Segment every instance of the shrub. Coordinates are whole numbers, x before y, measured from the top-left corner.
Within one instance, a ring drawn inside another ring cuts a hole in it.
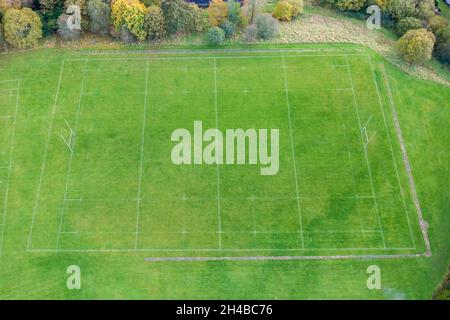
[[[234,34],[236,30],[236,25],[233,23],[227,20],[220,25],[220,28],[224,31],[225,37],[226,38],[231,38]]]
[[[258,29],[256,25],[257,24],[250,24],[245,28],[244,37],[245,41],[250,42],[252,42],[256,40],[258,36]]]
[[[144,22],[147,11],[146,7],[142,3],[137,0],[116,0],[112,6],[112,18],[113,24],[116,30],[122,30],[124,27],[139,40],[141,41],[145,40],[147,34],[144,28]]]
[[[430,32],[423,28],[422,29],[412,30],[407,31],[399,40],[396,45],[396,49],[398,53],[406,62],[410,63],[419,64],[424,62],[430,59],[432,54],[433,49],[435,42],[435,36]]]
[[[273,38],[279,35],[279,22],[269,14],[261,14],[263,15],[259,15],[255,20],[255,23],[257,27],[257,33],[259,38],[264,39],[268,39]]]
[[[225,34],[223,30],[221,28],[217,27],[211,27],[208,31],[206,35],[207,43],[210,45],[218,45],[222,44],[225,39]]]
[[[79,7],[80,8],[81,20],[81,26],[83,30],[89,30],[89,16],[87,11],[88,3],[87,5],[87,0],[66,0],[64,4],[64,6],[63,13],[67,14],[67,10],[70,5],[75,5]],[[58,25],[59,27],[59,23],[58,21]]]
[[[205,28],[206,24],[205,18],[204,11],[200,9],[197,5],[187,3],[183,0],[162,0],[161,7],[164,16],[166,28],[167,33],[172,34],[183,32],[201,31]]]
[[[136,38],[127,28],[126,26],[121,26],[118,32],[119,33],[119,37],[122,42],[128,44],[135,43],[137,39]]]
[[[292,9],[292,17],[295,18],[302,14],[304,10],[304,7],[303,0],[287,0],[290,5],[291,3]]]
[[[4,35],[6,42],[17,48],[29,48],[35,46],[40,38],[42,37],[42,24],[38,15],[29,8],[24,8],[22,9],[11,9],[7,10],[3,18],[4,28]]]
[[[148,7],[148,11],[145,17],[144,28],[147,33],[148,39],[162,39],[165,35],[165,26],[164,17],[161,8],[155,5],[151,5],[153,6]]]
[[[89,0],[87,9],[90,20],[90,28],[91,32],[95,33],[104,34],[109,34],[110,24],[111,9],[109,5],[101,0]]]
[[[208,15],[212,26],[218,26],[225,21],[228,15],[228,7],[227,3],[222,0],[212,0],[209,5],[207,9]]]
[[[400,36],[404,35],[407,31],[417,29],[423,28],[422,21],[416,18],[412,17],[407,17],[402,19],[395,25],[396,33]]]
[[[291,4],[287,1],[280,1],[276,3],[274,10],[272,13],[273,17],[281,21],[289,21],[292,19],[293,15],[293,8]]]
[[[435,34],[441,29],[446,27],[449,23],[446,19],[440,16],[436,16],[432,18],[431,18],[428,24],[428,29],[434,33]]]
[[[63,12],[64,8],[64,0],[37,0],[37,4],[38,12],[40,16],[42,22],[43,28],[42,28],[44,36],[47,35],[52,34],[56,32],[58,27],[57,20]]]
[[[69,19],[71,16],[66,14],[62,14],[57,20],[58,28],[57,32],[60,37],[65,40],[74,40],[80,37],[81,33],[81,29],[72,29],[68,27]]]
[[[336,3],[336,7],[341,10],[344,11],[358,11],[362,9],[366,2],[366,0],[338,0]]]

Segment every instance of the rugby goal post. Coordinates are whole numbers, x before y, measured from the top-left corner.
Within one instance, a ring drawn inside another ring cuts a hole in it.
[[[377,131],[372,132],[374,133],[369,136],[367,128],[372,118],[372,116],[371,114],[365,125],[362,127],[361,132],[363,138],[364,144],[364,146],[365,150],[368,146],[373,137],[375,136],[376,132]]]
[[[65,138],[63,133],[62,132],[60,136],[61,138],[70,151],[71,152],[73,152],[73,149],[76,135],[74,131],[70,126],[66,119],[64,119],[65,124],[67,128],[69,131],[69,137],[67,138]]]

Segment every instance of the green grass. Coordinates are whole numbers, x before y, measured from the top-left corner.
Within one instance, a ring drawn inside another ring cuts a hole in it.
[[[205,53],[151,54],[139,53],[90,55],[82,52],[45,50],[2,57],[0,81],[17,79],[21,82],[0,82],[2,115],[14,114],[18,105],[18,117],[4,118],[1,134],[2,192],[7,200],[6,223],[1,239],[0,298],[228,298],[425,298],[430,296],[445,267],[448,250],[445,209],[445,135],[449,134],[444,124],[449,88],[416,80],[387,65],[425,216],[431,227],[433,258],[333,261],[143,262],[144,257],[221,256],[411,254],[425,251],[388,102],[387,89],[381,77],[379,56],[350,49],[334,52]],[[171,133],[178,128],[192,129],[194,120],[201,120],[205,129],[276,128],[280,130],[280,172],[274,176],[260,176],[258,165],[209,165],[175,166],[171,161]],[[370,291],[365,288],[366,269],[369,264],[379,264],[383,271],[383,291]],[[66,267],[72,264],[80,265],[83,276],[83,289],[76,292],[65,289]],[[66,121],[77,134],[72,154],[60,137],[69,137]],[[359,129],[367,123],[368,136],[373,136],[366,148]],[[331,279],[338,282],[335,287],[329,287]]]

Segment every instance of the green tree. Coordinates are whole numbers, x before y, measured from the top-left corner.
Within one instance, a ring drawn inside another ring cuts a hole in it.
[[[161,6],[164,16],[166,28],[167,33],[171,34],[191,32],[196,31],[200,31],[204,29],[207,24],[206,21],[206,17],[204,11],[200,9],[197,5],[188,3],[183,0],[162,0]]]
[[[399,40],[396,45],[396,49],[400,57],[402,57],[406,62],[416,64],[420,64],[430,59],[432,55],[433,48],[435,43],[435,36],[430,32],[423,28],[419,29],[407,31]]]
[[[366,3],[366,0],[337,0],[336,5],[337,8],[343,11],[358,11],[362,9]]]
[[[38,39],[42,37],[42,24],[38,15],[29,8],[25,8],[21,9],[11,9],[7,10],[3,18],[3,25],[5,41],[17,48],[30,48],[36,45],[38,41]]]
[[[228,6],[228,20],[232,23],[236,25],[242,25],[243,23],[242,18],[243,20],[242,13],[241,4],[236,0],[229,0],[226,2]]]
[[[58,27],[57,20],[64,10],[64,0],[37,0],[36,9],[40,16],[42,22],[43,28],[43,34],[46,35],[52,34],[56,32]]]
[[[91,32],[95,33],[104,34],[102,35],[108,34],[110,30],[111,10],[110,5],[101,0],[89,0],[87,9],[90,20],[90,28]]]
[[[236,29],[236,25],[233,23],[227,20],[220,25],[220,28],[224,31],[225,37],[226,38],[231,38],[235,33]]]
[[[165,30],[165,25],[164,16],[161,8],[155,5],[151,5],[153,6],[148,7],[148,11],[145,17],[144,27],[147,33],[149,39],[155,40],[156,39],[160,39],[164,37],[166,33]]]
[[[427,20],[433,16],[434,16],[434,8],[435,10],[434,0],[386,0],[384,7],[384,10],[390,15],[397,21],[407,17],[413,17],[417,18],[421,20]]]
[[[447,26],[447,27],[440,29],[437,35],[438,40],[436,42],[435,48],[434,52],[437,59],[444,63],[449,64],[450,64],[450,26]]]

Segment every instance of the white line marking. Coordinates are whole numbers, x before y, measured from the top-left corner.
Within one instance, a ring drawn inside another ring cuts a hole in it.
[[[300,196],[298,180],[297,174],[297,170],[295,156],[295,150],[292,126],[290,107],[290,103],[288,89],[288,83],[287,74],[285,66],[285,59],[283,55],[282,60],[284,68],[283,67],[284,73],[283,71],[284,76],[285,92],[286,101],[288,114],[288,124],[289,128],[292,159],[293,163],[294,177],[297,197],[296,198],[298,213],[298,220],[300,231],[303,231],[302,215],[301,210]],[[304,240],[303,233],[301,233],[301,243],[303,249],[304,247]]]
[[[15,136],[17,117],[19,105],[19,100],[20,80],[18,80],[16,98],[15,113],[13,127],[11,136],[10,141],[9,164],[9,168],[7,176],[5,192],[4,193],[4,202],[3,215],[1,227],[0,250],[0,258],[1,258],[3,251],[4,240],[4,236],[6,225],[7,213],[9,196],[10,182],[14,152],[15,140]]]
[[[389,143],[392,158],[401,195],[405,214],[406,216],[408,226],[411,240],[415,249],[416,246],[409,217],[407,210],[407,207],[404,195],[403,187],[402,187],[399,173],[397,165],[395,160],[393,147],[392,142],[389,131],[385,114],[380,93],[379,88],[375,75],[371,57],[369,55],[369,60],[372,72],[373,79],[376,89],[378,97],[380,109],[381,109],[385,127]]]
[[[32,235],[34,225],[36,217],[39,204],[40,192],[47,160],[47,154],[52,132],[55,114],[56,112],[57,102],[61,86],[63,72],[64,66],[64,60],[61,65],[59,79],[52,112],[50,125],[48,131],[46,144],[44,153],[44,157],[40,175],[36,194],[35,203],[33,208],[32,219],[28,237],[27,242],[27,249],[29,249],[31,245]]]
[[[368,159],[367,150],[364,146],[364,140],[362,135],[360,133],[361,140],[363,147],[366,162],[368,170],[371,186],[372,191],[372,195],[374,198],[374,202],[376,209],[377,213],[378,223],[381,231],[381,236],[383,244],[383,247],[386,248],[386,245],[384,236],[384,232],[381,221],[381,218],[376,197],[375,194],[375,190],[372,177],[372,174],[369,161]],[[359,114],[358,106],[356,98],[356,95],[353,82],[353,79],[349,62],[348,58],[346,55],[346,60],[348,68],[348,72],[351,85],[352,89],[352,93],[354,105],[356,111],[358,122],[360,132],[362,131],[361,122]]]
[[[424,242],[426,247],[426,251],[425,256],[430,257],[432,253],[431,250],[431,246],[428,234],[428,227],[426,221],[424,220],[422,211],[418,197],[412,172],[411,166],[407,152],[402,133],[395,105],[389,80],[383,65],[382,64],[382,69],[384,77],[387,87],[389,100],[391,105],[394,122],[402,153],[402,157],[410,186],[410,189],[416,209],[420,227],[423,237]]]
[[[280,55],[270,55],[265,56],[261,55],[249,56],[221,56],[199,57],[195,56],[189,57],[159,57],[149,58],[151,57],[143,58],[105,58],[85,59],[81,58],[77,59],[69,59],[63,60],[67,62],[84,61],[86,60],[91,61],[136,61],[159,60],[194,60],[217,59],[237,59],[241,58],[245,59],[262,58],[280,58]],[[313,54],[309,55],[291,55],[285,56],[285,58],[308,57],[336,57],[343,56],[341,57],[350,56],[368,56],[368,54],[340,54],[320,55],[316,55]]]
[[[222,232],[221,225],[221,213],[220,192],[220,174],[219,163],[216,164],[217,187],[217,207],[218,229],[218,233],[219,249],[222,249],[222,241],[221,236]],[[214,92],[215,104],[215,114],[216,128],[219,129],[218,108],[218,102],[217,81],[217,67],[216,60],[214,57],[214,84],[215,88]]]
[[[149,63],[147,60],[146,64],[145,83],[144,105],[143,120],[141,136],[141,146],[140,151],[141,155],[140,160],[139,181],[137,197],[136,221],[136,230],[135,247],[137,250],[139,241],[140,218],[141,200],[142,186],[143,168],[144,158],[145,136],[145,131],[147,115],[148,97],[148,89],[149,67]]]
[[[59,248],[60,246],[60,238],[63,224],[63,220],[65,212],[68,193],[69,191],[69,183],[72,166],[74,152],[70,153],[68,168],[67,170],[65,188],[63,201],[60,213],[60,217],[57,238],[56,247]],[[82,94],[84,89],[86,77],[86,72],[87,62],[86,60],[83,69],[83,73],[81,86],[79,98],[76,113],[76,118],[74,128],[75,135],[77,133],[78,127],[81,108],[82,102]],[[75,151],[76,140],[73,144],[73,148]]]
[[[291,251],[295,252],[304,251],[391,251],[410,250],[414,250],[414,248],[408,247],[386,248],[372,248],[362,247],[360,248],[306,248],[302,249],[298,248],[293,249],[285,248],[252,248],[230,249],[224,248],[220,249],[216,248],[182,249],[167,249],[169,248],[161,249],[28,249],[27,252],[32,253],[56,253],[60,252],[101,253],[128,252],[164,252],[168,253],[173,252],[253,252],[262,251],[260,252],[269,251],[284,251],[288,252]]]
[[[192,261],[269,261],[267,260],[275,261],[298,260],[340,260],[361,259],[365,260],[374,259],[385,259],[408,258],[418,258],[423,256],[420,254],[408,254],[386,255],[377,255],[346,255],[324,256],[254,256],[232,257],[173,257],[151,258],[145,258],[144,261],[149,262],[159,262],[163,261],[167,262],[170,261],[175,262]]]
[[[5,116],[0,116],[0,119],[13,118],[17,116],[14,115],[3,115]]]

